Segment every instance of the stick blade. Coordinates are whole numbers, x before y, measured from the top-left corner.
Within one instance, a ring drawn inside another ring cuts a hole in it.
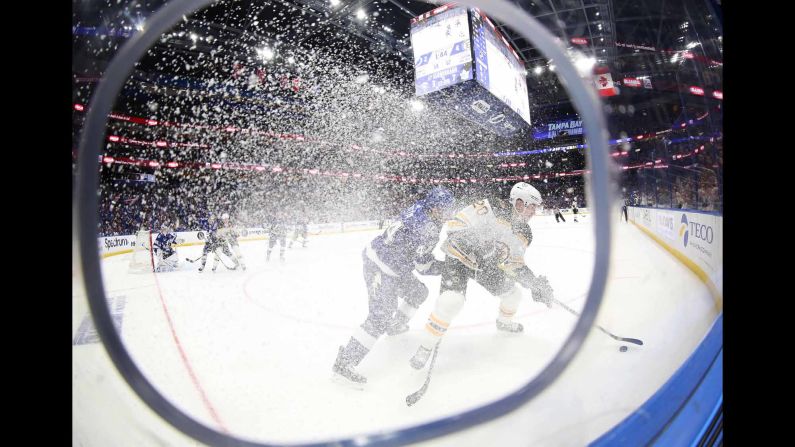
[[[406,397],[406,402],[407,406],[411,406],[417,403],[424,393],[425,389],[424,388],[412,394],[411,394]]]
[[[632,338],[625,338],[621,337],[620,340],[625,342],[632,343],[638,345],[643,345],[643,343],[641,340]]]

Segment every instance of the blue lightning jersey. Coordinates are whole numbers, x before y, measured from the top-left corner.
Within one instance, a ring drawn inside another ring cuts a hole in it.
[[[371,260],[386,274],[393,276],[402,276],[409,273],[416,268],[421,273],[428,269],[434,260],[432,252],[439,240],[439,234],[444,222],[435,223],[426,213],[426,209],[419,204],[414,204],[403,211],[398,220],[394,222],[380,235],[371,241],[366,248],[366,255]]]
[[[199,223],[200,229],[208,234],[216,232],[219,226],[218,220],[213,220],[211,223],[210,220],[206,218],[200,218]]]
[[[170,252],[173,251],[172,244],[175,244],[177,236],[173,233],[168,233],[164,234],[162,233],[157,236],[154,246],[166,252]]]

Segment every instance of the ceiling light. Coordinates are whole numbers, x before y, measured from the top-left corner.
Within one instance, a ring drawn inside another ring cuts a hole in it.
[[[268,47],[265,47],[257,50],[257,53],[260,58],[264,60],[269,60],[273,59],[274,55],[274,51]]]
[[[543,66],[536,66],[533,71],[536,75],[540,75],[544,70]]]
[[[366,18],[366,14],[364,10],[362,9],[358,9],[356,12],[356,18],[360,20],[364,20]]]

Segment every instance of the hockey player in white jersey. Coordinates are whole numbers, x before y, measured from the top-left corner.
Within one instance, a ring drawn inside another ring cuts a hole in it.
[[[240,266],[242,270],[246,270],[246,267],[243,261],[243,257],[240,249],[238,240],[239,234],[236,228],[230,223],[230,217],[228,213],[223,213],[221,217],[221,226],[217,231],[217,236],[225,242],[222,243],[228,243],[232,250],[233,256],[229,256],[234,262],[233,270]]]
[[[552,289],[544,276],[536,276],[524,263],[525,250],[532,241],[532,232],[527,222],[536,212],[542,201],[539,191],[528,183],[518,182],[510,191],[510,204],[500,199],[489,200],[484,199],[462,209],[447,223],[448,235],[441,247],[446,256],[441,271],[442,276],[440,290],[433,312],[429,315],[421,343],[410,362],[412,367],[419,369],[425,365],[436,343],[441,340],[453,320],[464,305],[468,279],[473,279],[500,300],[496,322],[496,329],[515,334],[523,331],[523,326],[513,320],[523,296],[516,283],[531,290],[533,299],[551,307]]]

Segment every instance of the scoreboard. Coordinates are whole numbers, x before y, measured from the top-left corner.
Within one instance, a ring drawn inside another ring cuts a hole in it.
[[[472,79],[473,73],[469,27],[466,8],[454,8],[439,13],[416,25],[411,27],[411,42],[414,54],[415,74],[415,87],[417,96],[421,96],[441,89],[460,82]]]
[[[511,136],[522,130],[528,129],[531,123],[525,67],[519,57],[489,19],[477,8],[469,9],[448,4],[411,19],[411,38],[415,68],[415,91],[417,96],[424,96],[428,102],[444,106],[502,136]]]

